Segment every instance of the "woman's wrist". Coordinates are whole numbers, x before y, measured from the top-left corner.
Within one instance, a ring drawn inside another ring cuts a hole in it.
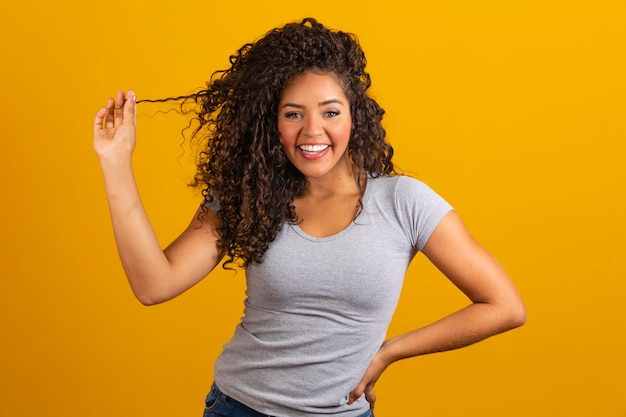
[[[397,342],[395,337],[384,342],[379,350],[377,355],[377,359],[380,360],[384,367],[386,368],[393,363],[401,359],[401,356],[399,356],[399,352],[397,349]]]
[[[117,151],[113,151],[98,155],[101,166],[103,170],[112,169],[118,171],[124,169],[132,169],[132,154],[124,152]]]

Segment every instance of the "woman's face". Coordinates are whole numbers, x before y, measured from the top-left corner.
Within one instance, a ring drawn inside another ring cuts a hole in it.
[[[285,154],[295,167],[308,179],[321,179],[330,176],[340,176],[351,170],[349,156],[347,151],[352,125],[349,103],[334,75],[306,72],[294,78],[283,91],[278,110],[278,131]]]

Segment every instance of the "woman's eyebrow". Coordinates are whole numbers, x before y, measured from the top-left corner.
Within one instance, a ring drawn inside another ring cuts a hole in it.
[[[343,105],[344,104],[341,100],[334,98],[335,99],[331,99],[323,101],[319,103],[318,104],[319,107],[326,105],[336,103],[334,104],[339,104]]]
[[[337,99],[329,99],[318,103],[318,106],[321,107],[326,105],[336,103],[334,104],[339,104],[343,105],[344,104],[341,100]],[[304,108],[305,106],[300,104],[294,103],[286,103],[281,106],[281,108],[290,107],[300,108]]]

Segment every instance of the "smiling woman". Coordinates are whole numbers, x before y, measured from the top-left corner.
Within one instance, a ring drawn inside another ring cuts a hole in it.
[[[132,169],[131,156],[135,146],[135,93],[120,93],[95,115],[94,146],[100,158],[119,254],[134,292],[143,304],[161,303],[180,294],[207,276],[225,256],[225,265],[239,261],[246,270],[247,289],[244,316],[215,364],[213,388],[206,398],[205,417],[262,415],[370,417],[376,401],[374,385],[389,365],[405,358],[459,348],[523,324],[526,315],[519,293],[500,264],[472,238],[452,207],[423,182],[393,172],[392,151],[381,124],[383,110],[368,94],[370,79],[365,69],[365,57],[354,35],[328,29],[312,18],[272,30],[255,44],[245,44],[231,60],[232,68],[217,73],[204,91],[192,97],[198,101],[196,138],[205,140],[195,178],[205,197],[187,229],[163,251],[141,204]],[[422,328],[384,340],[410,263],[420,250],[471,300],[468,306]]]
[[[307,179],[309,183],[318,187],[328,188],[318,183],[325,181],[345,181],[354,175],[354,168],[349,161],[348,148],[352,125],[349,103],[340,85],[333,75],[307,72],[294,78],[284,90],[279,105],[278,130],[281,144],[288,159]]]

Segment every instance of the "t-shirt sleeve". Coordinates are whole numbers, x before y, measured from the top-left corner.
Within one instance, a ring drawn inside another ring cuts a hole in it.
[[[396,185],[395,202],[399,217],[403,227],[415,249],[421,251],[425,245],[433,231],[447,213],[453,209],[451,205],[428,186],[424,183],[416,179],[409,177],[401,177]]]
[[[203,201],[203,205],[207,208],[215,213],[217,213],[218,212],[220,208],[220,204],[218,196],[216,193],[213,193],[209,196],[205,197]]]

